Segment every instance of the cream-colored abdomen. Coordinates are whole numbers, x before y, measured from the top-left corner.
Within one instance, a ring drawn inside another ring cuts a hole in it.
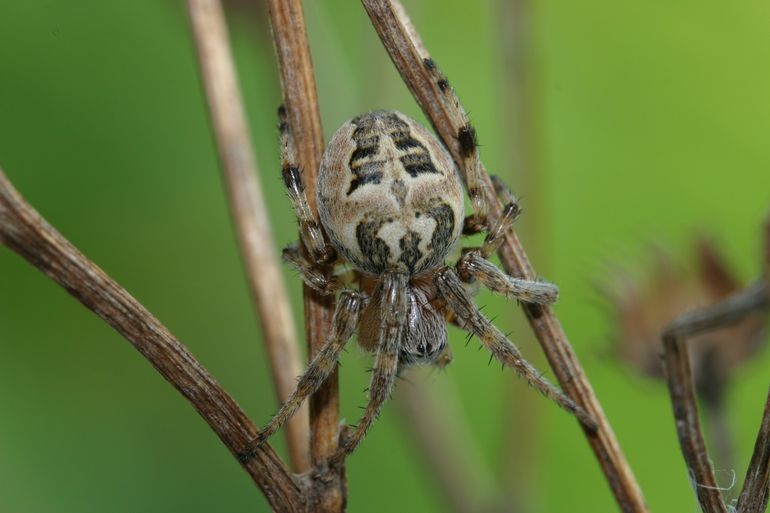
[[[400,271],[415,275],[441,264],[460,236],[464,215],[464,205],[461,184],[454,163],[446,150],[431,133],[409,118],[397,112],[375,112],[360,116],[344,124],[336,133],[327,147],[319,173],[318,206],[323,225],[336,249],[359,270],[375,275],[388,271]]]

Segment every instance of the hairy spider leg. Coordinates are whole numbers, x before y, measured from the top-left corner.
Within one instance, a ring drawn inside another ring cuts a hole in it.
[[[516,201],[505,204],[502,210],[502,214],[494,226],[490,227],[480,251],[482,257],[487,258],[496,252],[499,248],[504,240],[505,233],[509,230],[521,212],[518,204]]]
[[[436,274],[435,281],[439,293],[446,301],[448,306],[457,317],[460,325],[467,331],[475,335],[497,360],[514,370],[532,386],[548,398],[567,411],[575,415],[586,428],[593,430],[597,429],[596,421],[572,400],[546,379],[528,362],[524,359],[519,351],[513,343],[481,313],[464,287],[453,268],[445,267]]]
[[[484,260],[498,250],[504,239],[504,235],[521,212],[516,199],[502,180],[496,176],[492,178],[495,195],[505,205],[501,217],[493,227],[487,226],[487,217],[490,207],[491,195],[487,193],[478,151],[476,133],[456,93],[445,76],[432,59],[426,59],[424,63],[442,93],[442,103],[449,116],[451,125],[456,129],[459,148],[466,180],[466,185],[473,209],[473,215],[466,219],[464,231],[468,234],[480,232],[485,225],[489,232],[481,249],[469,252],[458,263],[461,277],[465,282],[477,278],[487,287],[508,297],[515,297],[525,302],[544,303],[552,303],[558,298],[558,287],[547,282],[521,279],[508,276],[491,263]]]
[[[461,167],[465,179],[465,183],[471,202],[476,223],[480,225],[485,224],[489,209],[490,195],[487,190],[480,161],[476,133],[456,93],[449,83],[446,77],[431,58],[426,58],[424,64],[426,69],[436,83],[442,94],[438,96],[456,133],[459,147],[459,153],[462,160]]]
[[[251,451],[263,443],[283,425],[296,411],[307,397],[314,393],[322,385],[337,366],[340,354],[348,340],[351,338],[357,327],[360,313],[367,301],[365,294],[353,291],[347,290],[342,292],[336,306],[332,322],[332,329],[328,339],[322,348],[312,360],[298,382],[297,387],[290,397],[282,404],[279,410],[270,421],[259,433],[255,441],[249,444]]]
[[[473,233],[488,228],[488,235],[482,248],[471,251],[458,263],[463,278],[470,280],[476,277],[492,290],[531,302],[549,303],[556,299],[559,290],[553,285],[542,282],[512,278],[498,269],[485,258],[498,249],[505,233],[520,212],[517,202],[501,180],[493,181],[496,195],[487,190],[478,150],[476,133],[458,97],[445,76],[432,59],[426,58],[423,64],[441,92],[440,98],[444,109],[456,134],[466,185],[473,209],[473,214],[465,223],[466,233]],[[510,366],[543,394],[568,411],[574,413],[587,428],[596,430],[596,421],[556,387],[541,376],[534,367],[523,359],[517,348],[480,312],[463,286],[457,273],[452,268],[444,268],[434,276],[439,292],[464,328],[479,337],[492,354],[504,364]],[[487,218],[492,202],[499,198],[507,202],[501,220],[493,227],[489,227]],[[463,273],[463,262],[468,269]]]
[[[503,207],[503,219],[497,224],[498,228],[489,230],[490,233],[498,233],[494,240],[498,243],[494,247],[488,244],[489,248],[493,250],[489,253],[496,251],[503,239],[504,233],[513,223],[520,216],[522,212],[517,200],[502,179],[495,175],[490,175],[498,200]],[[478,223],[476,216],[472,214],[467,216],[464,221],[463,235],[474,235],[487,230],[486,225]]]
[[[518,200],[513,194],[508,186],[503,179],[496,175],[490,175],[491,180],[496,194],[499,201],[502,205],[513,204],[518,204]]]
[[[310,207],[298,163],[297,152],[292,132],[286,117],[286,111],[283,105],[278,108],[281,146],[282,177],[299,224],[301,242],[316,262],[323,263],[333,260],[335,253],[332,247],[326,243],[319,220]]]
[[[531,280],[515,278],[508,275],[491,262],[482,257],[478,251],[473,251],[463,255],[457,265],[458,272],[463,281],[470,282],[477,279],[486,287],[494,293],[502,295],[508,298],[515,298],[525,303],[546,304],[554,303],[558,298],[559,291],[558,287],[549,282],[541,280]]]
[[[398,370],[398,354],[406,320],[407,308],[408,274],[387,272],[383,275],[382,280],[375,294],[379,294],[381,309],[381,323],[375,363],[369,389],[369,401],[359,422],[352,430],[345,430],[337,454],[332,458],[333,462],[340,462],[357,447],[378,415],[384,403],[390,396]]]
[[[519,209],[516,203],[508,203],[503,210],[503,214],[496,224],[489,231],[481,248],[467,252],[460,258],[456,266],[459,276],[462,281],[470,283],[477,279],[491,291],[509,298],[514,298],[527,303],[550,304],[558,300],[559,288],[547,281],[515,278],[508,275],[491,262],[487,258],[496,252],[503,240],[504,235],[518,215]]]
[[[305,284],[324,295],[332,295],[345,285],[338,275],[329,275],[323,271],[323,268],[308,261],[302,254],[301,250],[295,245],[284,248],[282,256],[285,262],[289,263],[299,274]]]

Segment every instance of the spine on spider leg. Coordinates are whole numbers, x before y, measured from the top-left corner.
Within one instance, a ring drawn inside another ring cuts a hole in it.
[[[493,356],[505,365],[511,367],[533,387],[565,410],[575,415],[587,430],[597,430],[596,421],[581,407],[551,383],[543,378],[541,374],[530,364],[524,359],[514,344],[481,313],[465,290],[459,278],[453,269],[446,267],[437,273],[435,280],[440,294],[447,302],[451,311],[462,321],[466,329],[476,335],[487,348]]]
[[[383,278],[380,296],[374,298],[375,304],[380,303],[382,310],[382,315],[377,352],[369,390],[369,401],[358,424],[352,433],[346,432],[341,447],[333,459],[334,463],[341,462],[345,457],[356,449],[379,414],[384,403],[390,397],[398,368],[398,354],[406,320],[407,309],[408,275],[399,273],[386,273]]]

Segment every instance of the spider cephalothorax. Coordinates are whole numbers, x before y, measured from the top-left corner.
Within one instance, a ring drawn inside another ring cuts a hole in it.
[[[510,277],[488,260],[501,244],[503,236],[519,212],[515,199],[501,182],[494,181],[498,200],[504,204],[502,217],[491,226],[485,224],[490,200],[479,164],[474,132],[447,82],[431,61],[425,63],[447,97],[447,108],[466,122],[457,135],[465,174],[465,183],[475,212],[469,217],[464,216],[463,182],[448,150],[426,129],[401,113],[389,111],[368,112],[345,123],[335,134],[325,150],[316,186],[319,217],[311,211],[296,161],[296,151],[283,108],[279,111],[281,119],[283,178],[300,224],[301,245],[284,249],[284,258],[298,270],[306,284],[324,294],[339,294],[329,338],[299,380],[297,388],[253,443],[260,444],[276,431],[331,374],[347,341],[356,333],[359,345],[375,355],[368,403],[359,424],[344,433],[337,459],[356,448],[389,396],[400,368],[417,363],[444,365],[449,360],[446,325],[449,321],[476,336],[495,358],[521,375],[528,383],[592,427],[593,420],[522,358],[516,346],[479,311],[465,285],[477,281],[494,292],[530,303],[551,303],[558,297],[558,289],[550,283]],[[472,233],[484,230],[488,232],[482,247],[466,249],[453,268],[444,262],[464,231]],[[347,262],[353,269],[354,281],[334,274],[335,265]]]

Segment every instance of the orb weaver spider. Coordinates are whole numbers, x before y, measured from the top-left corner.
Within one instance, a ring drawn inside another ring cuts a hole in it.
[[[342,431],[339,450],[332,460],[341,460],[360,444],[391,392],[400,369],[413,364],[445,365],[449,361],[446,324],[450,322],[476,336],[502,365],[512,368],[536,389],[589,426],[594,423],[590,416],[528,363],[516,347],[476,306],[466,284],[479,282],[493,292],[528,303],[551,304],[558,298],[558,287],[546,281],[521,279],[509,276],[488,259],[501,245],[505,234],[521,211],[516,200],[500,180],[494,180],[497,197],[504,205],[502,218],[491,226],[487,226],[488,201],[479,160],[475,131],[444,77],[430,59],[424,63],[448,98],[451,113],[464,121],[457,136],[467,172],[466,186],[474,214],[465,217],[463,181],[449,152],[430,131],[402,113],[391,111],[368,112],[346,122],[337,131],[325,148],[316,183],[318,215],[311,211],[297,160],[297,151],[284,108],[279,109],[283,180],[300,226],[300,244],[284,249],[283,258],[297,270],[305,283],[322,294],[339,294],[330,335],[299,380],[295,390],[250,446],[254,448],[265,442],[334,371],[347,341],[356,333],[359,346],[375,355],[368,402],[358,425]],[[465,249],[453,268],[444,261],[463,235],[488,232],[481,247]],[[350,263],[361,287],[332,271],[341,263]]]

